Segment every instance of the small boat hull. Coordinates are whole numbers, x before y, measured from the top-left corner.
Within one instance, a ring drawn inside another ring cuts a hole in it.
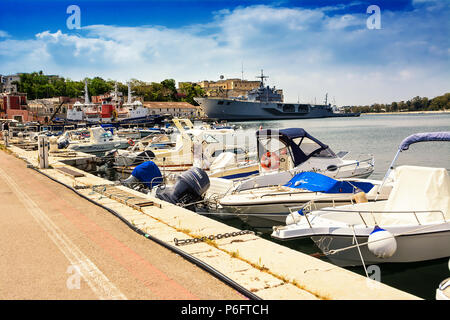
[[[359,246],[365,265],[388,263],[401,263],[425,261],[448,257],[450,256],[450,228],[446,230],[434,232],[413,234],[396,237],[397,245],[397,249],[393,256],[389,258],[379,258],[369,251],[367,245]],[[318,247],[324,252],[331,250],[337,250],[355,245],[354,236],[326,236],[315,236],[311,238]],[[334,254],[326,255],[331,262],[339,266],[358,266],[362,264],[359,252],[357,248],[344,250]],[[356,237],[359,244],[367,243],[369,237]]]

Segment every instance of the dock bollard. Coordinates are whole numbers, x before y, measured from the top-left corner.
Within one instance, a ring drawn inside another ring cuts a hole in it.
[[[9,132],[6,130],[4,130],[3,133],[3,138],[5,146],[5,147],[9,147]]]
[[[39,164],[39,168],[43,169],[48,168],[49,164],[48,162],[49,148],[49,144],[48,137],[44,135],[40,135],[39,137],[38,135],[38,146]]]

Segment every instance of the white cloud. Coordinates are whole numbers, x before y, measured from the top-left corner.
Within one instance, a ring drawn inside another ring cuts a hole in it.
[[[9,35],[8,32],[1,30],[0,31],[0,38],[7,38],[11,36]]]
[[[309,10],[294,8],[276,8],[268,6],[252,6],[216,12],[209,23],[174,29],[153,26],[121,27],[110,25],[91,25],[76,31],[39,32],[33,40],[13,40],[9,38],[0,41],[0,70],[5,73],[14,72],[28,72],[42,70],[47,73],[57,74],[74,79],[80,79],[86,76],[97,76],[125,81],[131,78],[136,78],[146,81],[160,81],[167,78],[173,78],[179,81],[215,80],[222,74],[226,77],[240,77],[241,63],[244,63],[245,77],[252,80],[263,68],[270,77],[268,83],[284,89],[286,100],[295,100],[322,101],[326,92],[335,97],[338,104],[368,104],[376,102],[389,102],[418,95],[431,96],[442,94],[449,88],[448,74],[449,42],[444,29],[440,29],[439,22],[445,22],[445,12],[419,11],[396,13],[382,10],[382,30],[367,30],[365,22],[368,16],[364,13],[354,14],[328,15],[332,8]]]

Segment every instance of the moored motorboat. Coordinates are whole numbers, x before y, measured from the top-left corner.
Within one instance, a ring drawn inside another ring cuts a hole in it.
[[[126,139],[122,139],[113,134],[109,131],[106,131],[103,127],[98,126],[89,128],[89,138],[77,140],[70,139],[70,132],[66,132],[57,143],[62,144],[68,144],[66,149],[88,153],[94,153],[98,154],[103,153],[115,149],[124,149],[129,147],[129,141]]]
[[[342,266],[373,264],[388,262],[410,262],[431,260],[450,256],[450,179],[447,169],[441,168],[410,166],[402,166],[392,169],[400,153],[408,149],[411,144],[426,141],[450,141],[450,132],[436,132],[411,135],[402,141],[382,184],[390,174],[391,170],[394,170],[393,188],[387,200],[347,205],[333,208],[323,208],[317,211],[297,213],[293,212],[286,220],[286,226],[275,226],[271,236],[280,240],[290,240],[310,237],[322,251],[333,263]]]
[[[235,215],[251,226],[260,230],[271,231],[273,226],[283,224],[290,213],[290,207],[301,207],[312,201],[316,209],[324,207],[344,205],[359,201],[374,201],[376,197],[386,199],[391,189],[391,185],[385,185],[380,197],[378,194],[378,189],[381,185],[381,181],[363,179],[355,179],[337,180],[321,174],[313,172],[304,172],[296,174],[288,183],[283,185],[263,187],[250,189],[237,192],[232,192],[218,200],[218,210]]]

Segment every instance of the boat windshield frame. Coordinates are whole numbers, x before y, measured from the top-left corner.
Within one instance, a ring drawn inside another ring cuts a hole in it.
[[[334,154],[329,148],[329,146],[324,144],[309,134],[304,129],[298,128],[289,128],[287,129],[277,129],[273,130],[271,129],[259,130],[256,132],[258,160],[261,160],[261,155],[265,154],[268,151],[262,141],[264,139],[276,139],[286,146],[290,152],[295,167],[305,162],[310,158],[317,155],[326,150]],[[318,145],[318,148],[306,154],[300,147],[305,140],[305,137]],[[301,138],[299,142],[294,141],[299,138]]]

